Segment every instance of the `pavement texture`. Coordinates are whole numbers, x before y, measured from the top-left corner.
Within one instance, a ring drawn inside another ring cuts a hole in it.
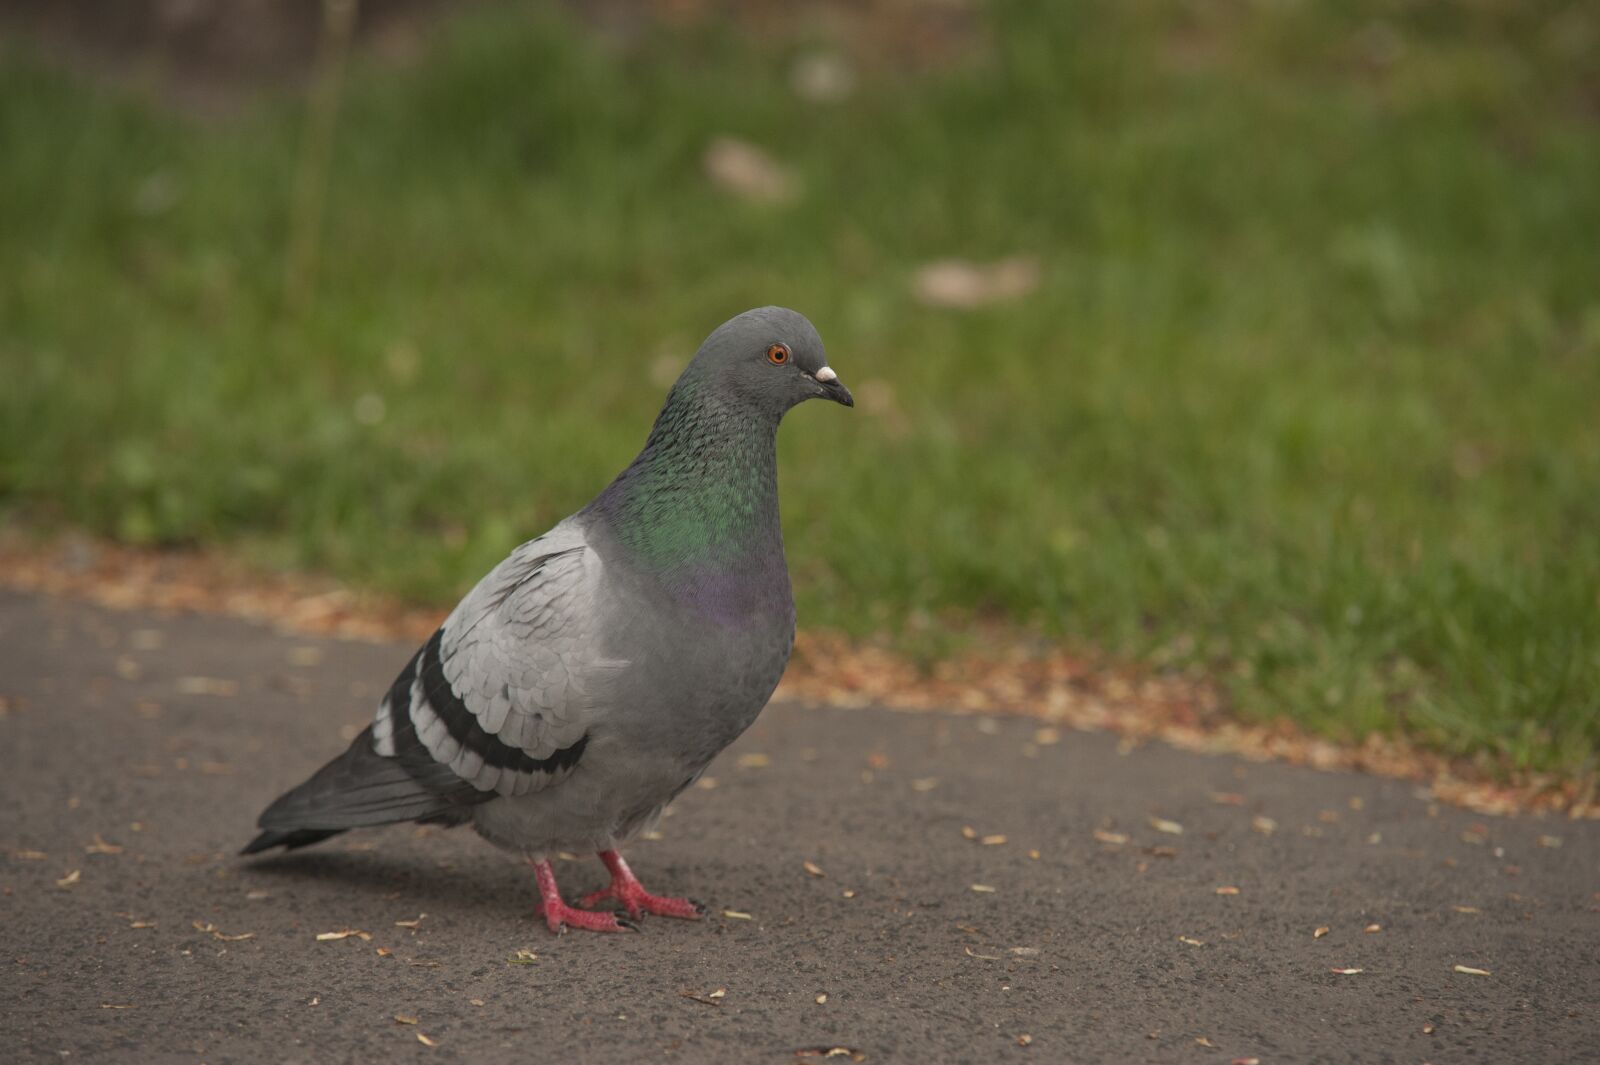
[[[1600,1061],[1600,823],[1487,818],[1431,805],[1406,783],[1150,747],[1128,751],[1104,734],[1037,735],[1038,721],[776,705],[671,809],[658,838],[635,842],[627,855],[651,890],[705,899],[712,914],[700,923],[648,917],[640,934],[551,936],[534,914],[530,871],[470,833],[401,826],[350,834],[290,857],[238,859],[262,807],[341,750],[412,649],[304,638],[226,619],[107,612],[81,604],[0,593],[0,1060],[123,1062],[806,1062],[1565,1062]],[[556,863],[568,898],[605,883],[603,867],[590,857]]]

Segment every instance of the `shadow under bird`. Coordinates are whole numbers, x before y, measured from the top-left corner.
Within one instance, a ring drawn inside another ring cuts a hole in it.
[[[518,547],[473,588],[402,670],[366,728],[347,751],[268,807],[245,854],[312,844],[349,829],[398,822],[471,824],[484,839],[526,857],[535,871],[542,912],[550,930],[625,931],[643,914],[697,918],[703,905],[646,892],[616,848],[655,823],[665,805],[754,721],[776,687],[792,650],[796,616],[780,530],[775,447],[778,425],[789,408],[814,397],[853,406],[853,397],[826,363],[822,341],[808,319],[791,310],[767,306],[738,315],[711,333],[674,385],[641,452],[594,500],[545,534]],[[559,851],[597,854],[612,875],[611,886],[582,900],[582,907],[613,899],[621,912],[581,910],[562,901],[548,856]]]

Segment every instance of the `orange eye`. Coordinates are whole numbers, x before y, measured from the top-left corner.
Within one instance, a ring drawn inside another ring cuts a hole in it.
[[[781,343],[771,345],[767,350],[767,356],[770,362],[775,365],[782,365],[788,362],[791,354],[789,348],[785,345]]]

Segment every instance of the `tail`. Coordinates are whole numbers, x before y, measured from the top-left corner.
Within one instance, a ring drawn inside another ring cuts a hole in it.
[[[240,851],[241,856],[259,853],[281,845],[288,851],[316,843],[341,833],[342,829],[324,830],[277,830],[263,831]]]
[[[263,812],[257,825],[264,830],[240,852],[252,855],[278,846],[293,849],[322,841],[348,829],[409,821],[458,823],[470,816],[460,797],[447,790],[430,787],[412,773],[402,759],[380,756],[373,750],[370,727],[357,736],[348,749],[300,785],[280,797]],[[433,776],[445,767],[429,766]],[[451,776],[458,789],[462,784]]]

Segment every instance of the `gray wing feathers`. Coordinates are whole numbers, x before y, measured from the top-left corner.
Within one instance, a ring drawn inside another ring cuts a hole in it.
[[[300,846],[349,828],[412,820],[461,822],[475,805],[496,798],[540,790],[567,777],[582,757],[601,704],[593,697],[604,678],[627,663],[604,660],[598,654],[600,561],[575,524],[563,523],[549,534],[519,547],[469,593],[430,641],[414,655],[379,706],[374,723],[340,756],[272,804],[259,819],[263,833],[246,849],[251,853],[277,845]]]
[[[538,790],[564,778],[573,765],[560,756],[584,740],[600,708],[597,698],[605,678],[626,664],[601,658],[596,648],[600,620],[597,608],[602,564],[575,525],[563,523],[547,535],[521,545],[474,588],[445,621],[439,633],[438,662],[448,693],[425,688],[420,675],[411,695],[411,716],[420,739],[436,759],[481,790],[513,795]],[[435,711],[452,695],[484,734],[533,760],[550,763],[547,769],[531,770],[499,763],[455,739]]]

